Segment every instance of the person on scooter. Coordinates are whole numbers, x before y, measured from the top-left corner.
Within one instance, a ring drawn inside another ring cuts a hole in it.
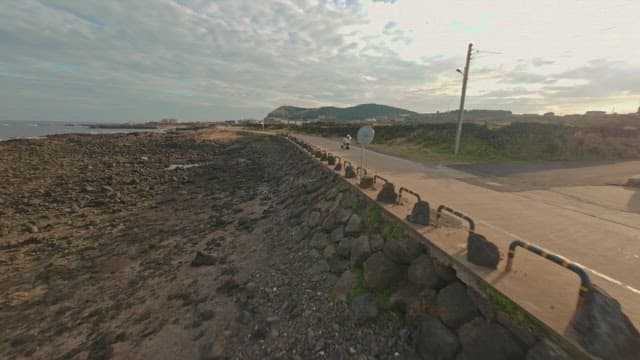
[[[350,134],[347,134],[343,140],[343,143],[341,147],[344,149],[348,149],[350,148],[351,138]]]

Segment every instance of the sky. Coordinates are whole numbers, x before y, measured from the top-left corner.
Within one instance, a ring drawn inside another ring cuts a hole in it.
[[[466,103],[466,109],[501,109],[521,113],[582,113],[588,110],[635,112],[640,104],[640,35],[637,24],[640,2],[606,0],[466,1],[391,0],[379,1],[333,0],[114,0],[108,1],[0,0],[0,120],[46,120],[100,122],[147,121],[170,117],[193,121],[210,121],[245,118],[261,118],[281,104],[306,107],[327,106],[348,106],[364,103],[386,104],[420,112],[448,111],[459,107],[462,76],[455,69],[463,69],[468,43],[473,43]]]

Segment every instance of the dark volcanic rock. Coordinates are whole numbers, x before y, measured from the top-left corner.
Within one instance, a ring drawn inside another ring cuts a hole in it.
[[[496,245],[490,242],[482,235],[475,233],[470,233],[467,240],[467,260],[472,263],[481,266],[493,269],[495,269],[500,260],[500,254]]]
[[[570,356],[566,354],[563,350],[556,345],[552,343],[547,340],[541,340],[527,352],[525,360],[571,360]]]
[[[336,216],[337,223],[342,225],[346,224],[352,215],[353,213],[349,210],[343,209],[341,210],[340,210]]]
[[[460,358],[465,359],[484,359],[501,360],[522,359],[525,354],[515,341],[505,329],[496,323],[491,323],[479,317],[460,327],[457,331],[462,348]]]
[[[406,314],[409,308],[410,304],[414,302],[423,288],[414,284],[408,283],[406,285],[395,292],[390,296],[389,301],[389,306],[391,309],[399,311]]]
[[[355,214],[353,214],[349,219],[349,220],[346,225],[344,230],[345,234],[350,235],[358,235],[363,229],[363,223],[362,219],[359,215]]]
[[[438,294],[437,302],[440,317],[447,326],[455,328],[472,319],[478,315],[477,308],[467,293],[465,285],[459,282],[454,282],[441,290]]]
[[[459,341],[455,334],[438,319],[432,316],[426,315],[420,318],[418,330],[416,336],[416,349],[423,359],[440,359],[444,360],[451,359],[455,359],[459,346]]]
[[[351,256],[350,260],[351,266],[361,267],[364,262],[370,255],[371,251],[368,238],[365,236],[361,236],[353,241],[351,249]]]
[[[337,248],[337,254],[341,257],[345,258],[349,258],[350,256],[352,244],[354,240],[354,239],[350,237],[346,237],[341,240]]]
[[[419,285],[430,287],[434,287],[440,280],[436,273],[435,268],[431,259],[429,255],[424,254],[421,255],[412,262],[408,269],[408,280],[413,283]]]
[[[334,293],[339,300],[346,301],[353,288],[358,284],[358,279],[353,273],[349,271],[345,271],[339,279],[333,289]]]
[[[592,289],[588,292],[573,318],[573,327],[579,334],[579,339],[582,344],[589,352],[606,359],[636,359],[640,351],[640,334],[623,312],[618,301],[611,297],[605,292],[592,284]]]
[[[401,281],[405,274],[406,267],[397,264],[389,259],[381,252],[377,252],[369,257],[364,263],[364,280],[367,287],[374,289],[383,289],[388,288]]]
[[[374,252],[382,250],[384,246],[384,238],[379,234],[373,234],[370,239],[369,241],[372,252]]]
[[[371,320],[377,317],[378,313],[378,308],[373,295],[369,293],[364,293],[354,298],[350,306],[351,313],[356,323],[363,323],[367,321]]]
[[[390,183],[385,183],[380,191],[377,196],[377,201],[385,203],[392,203],[390,204],[396,203],[397,197],[394,184]]]
[[[322,233],[315,233],[312,238],[309,244],[313,248],[319,251],[321,251],[327,246],[329,237],[328,234]]]
[[[433,262],[435,269],[436,272],[440,278],[447,282],[450,282],[456,280],[456,271],[450,266],[442,264],[436,259],[434,259]]]
[[[210,255],[204,254],[202,252],[198,251],[195,257],[191,262],[191,266],[195,267],[202,266],[209,266],[214,265],[218,262],[217,261],[214,257]]]
[[[422,253],[423,246],[418,240],[407,236],[403,236],[395,239],[388,239],[385,243],[383,251],[389,258],[398,263],[403,264],[409,264]]]

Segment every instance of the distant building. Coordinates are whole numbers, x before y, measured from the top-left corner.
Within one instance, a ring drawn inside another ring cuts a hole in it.
[[[639,106],[637,111],[637,115],[640,115],[640,106]]]
[[[180,119],[172,118],[164,118],[159,122],[162,124],[180,124],[182,121]]]
[[[264,123],[265,125],[269,125],[280,124],[282,121],[282,119],[273,117],[268,117],[264,119]]]
[[[606,111],[594,110],[590,111],[585,112],[585,116],[597,116],[606,115]]]
[[[548,112],[544,113],[544,116],[555,116],[555,113],[553,112]]]

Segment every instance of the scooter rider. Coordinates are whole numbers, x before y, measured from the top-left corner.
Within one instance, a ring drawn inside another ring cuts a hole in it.
[[[351,141],[351,137],[350,134],[347,134],[343,140],[343,143],[342,148],[349,149]]]

